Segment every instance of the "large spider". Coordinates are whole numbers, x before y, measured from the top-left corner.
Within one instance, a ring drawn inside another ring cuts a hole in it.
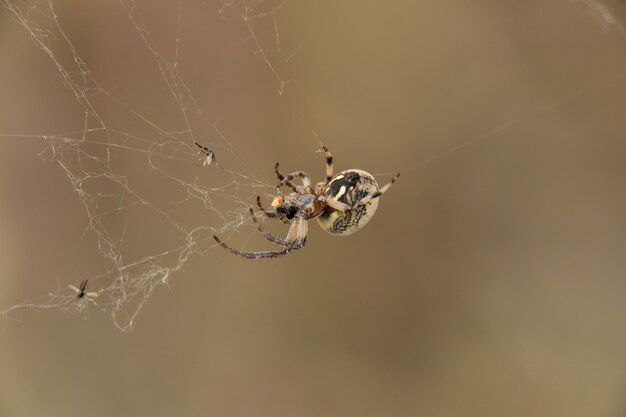
[[[279,172],[279,162],[275,166],[275,173],[280,181],[276,188],[278,194],[271,203],[272,209],[266,209],[262,206],[260,196],[257,196],[257,204],[262,213],[268,217],[278,219],[290,226],[287,236],[283,239],[265,230],[257,220],[254,211],[250,208],[252,219],[260,233],[271,242],[282,245],[282,249],[275,251],[265,251],[245,252],[235,249],[223,242],[214,234],[213,238],[225,249],[247,259],[262,259],[279,257],[304,247],[308,230],[308,220],[316,218],[321,227],[328,232],[337,235],[350,235],[365,226],[372,217],[378,207],[378,197],[385,193],[399,177],[399,173],[394,176],[389,183],[380,188],[372,175],[365,171],[356,169],[345,170],[333,177],[333,157],[328,148],[322,146],[326,159],[326,179],[312,187],[309,175],[302,171],[297,171],[285,176]],[[293,190],[285,196],[280,189],[285,186]],[[301,178],[302,185],[296,185],[291,181]]]

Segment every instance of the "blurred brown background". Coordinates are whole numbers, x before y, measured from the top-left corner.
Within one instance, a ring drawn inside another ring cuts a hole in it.
[[[336,169],[363,168],[387,182],[392,172],[403,171],[399,182],[385,195],[372,222],[356,235],[337,239],[312,224],[306,249],[278,260],[249,263],[216,247],[194,257],[147,301],[133,333],[123,333],[94,308],[86,321],[56,310],[11,312],[3,323],[0,338],[0,416],[439,416],[626,416],[626,192],[626,45],[621,22],[623,3],[561,0],[513,1],[369,2],[291,1],[276,13],[281,52],[277,50],[273,19],[259,20],[255,30],[280,78],[290,81],[283,95],[277,95],[278,81],[259,56],[234,10],[221,18],[218,12],[224,2],[182,2],[179,71],[208,120],[216,120],[244,164],[236,167],[267,183],[274,183],[272,165],[280,160],[286,170],[306,169],[317,179],[323,175],[323,161],[311,132],[316,131],[336,155]],[[0,240],[0,310],[104,271],[93,235],[82,235],[89,220],[60,166],[39,159],[44,143],[28,135],[81,131],[84,113],[48,58],[34,46],[24,29],[4,9],[0,14]],[[60,23],[102,88],[167,131],[187,128],[136,28],[118,2],[57,2]],[[174,56],[179,2],[135,3],[156,49],[168,57]],[[142,157],[120,163],[137,190],[145,190],[149,201],[166,206],[176,190],[154,178]],[[144,224],[127,237],[125,251],[140,253],[155,240],[175,241],[180,235],[129,210],[129,224]],[[108,127],[152,140],[154,134],[127,109],[93,98]],[[227,146],[206,123],[193,123],[194,135],[221,146]],[[176,175],[194,175],[209,183],[212,178],[190,161],[180,161]],[[199,224],[212,221],[199,204],[177,219]],[[245,228],[231,237],[239,247],[252,233]],[[268,248],[255,237],[244,246],[248,250]],[[287,233],[282,225],[270,226],[276,233]],[[258,190],[267,200],[271,187]],[[224,164],[234,160],[224,151]]]

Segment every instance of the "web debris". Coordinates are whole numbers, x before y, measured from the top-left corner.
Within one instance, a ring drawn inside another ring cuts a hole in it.
[[[229,0],[221,7],[218,12],[224,19],[235,18],[242,22],[248,34],[248,40],[252,43],[254,50],[254,54],[260,58],[271,72],[279,85],[277,90],[279,95],[283,94],[290,80],[284,78],[280,71],[273,62],[274,60],[273,55],[278,55],[285,63],[289,62],[298,51],[298,48],[290,54],[286,54],[281,47],[280,36],[278,26],[278,13],[288,4],[288,0],[284,0],[276,4],[272,4],[262,0]],[[274,54],[271,53],[271,49],[258,33],[258,27],[269,23],[274,33]]]

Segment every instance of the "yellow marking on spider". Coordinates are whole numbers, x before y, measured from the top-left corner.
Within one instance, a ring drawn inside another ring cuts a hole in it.
[[[278,197],[277,197],[272,201],[271,206],[274,208],[278,207],[280,205],[284,202],[284,198],[280,196]]]

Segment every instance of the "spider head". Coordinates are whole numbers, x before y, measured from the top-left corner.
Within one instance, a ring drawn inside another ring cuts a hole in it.
[[[271,205],[276,211],[279,217],[289,220],[291,220],[295,217],[299,210],[298,206],[289,200],[284,198],[283,196],[278,196],[272,201]]]
[[[279,196],[275,198],[274,199],[271,204],[272,208],[276,208],[275,209],[279,206],[284,203],[285,200],[283,196]]]

